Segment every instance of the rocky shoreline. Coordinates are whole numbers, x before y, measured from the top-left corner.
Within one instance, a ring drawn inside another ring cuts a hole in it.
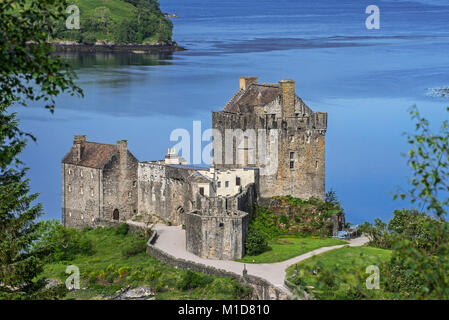
[[[178,45],[175,41],[163,42],[152,44],[118,44],[102,42],[98,42],[94,44],[88,44],[66,41],[62,41],[60,42],[54,42],[50,43],[56,48],[56,52],[88,52],[92,53],[101,52],[121,52],[144,53],[169,53],[178,51],[182,51],[186,50],[186,49]]]

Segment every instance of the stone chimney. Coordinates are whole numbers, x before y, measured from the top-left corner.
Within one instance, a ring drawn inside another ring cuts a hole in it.
[[[117,141],[117,148],[119,152],[121,158],[127,156],[128,144],[127,140],[119,140],[121,141]]]
[[[82,154],[84,147],[83,148],[83,143],[86,142],[86,135],[75,135],[74,138],[74,145],[76,148],[77,162],[80,162],[81,160]]]
[[[279,80],[279,84],[282,91],[282,111],[283,117],[294,117],[295,113],[295,102],[296,98],[295,91],[295,81],[290,79]]]
[[[251,84],[258,84],[258,78],[253,76],[248,76],[246,77],[240,77],[240,89],[243,90],[247,89]]]

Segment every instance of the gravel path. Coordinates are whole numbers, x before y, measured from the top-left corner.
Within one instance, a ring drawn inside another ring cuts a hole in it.
[[[154,246],[175,257],[184,259],[232,272],[241,275],[244,268],[244,263],[232,261],[204,259],[186,251],[185,238],[185,231],[179,225],[178,227],[162,225],[155,225],[154,228],[158,233],[158,237]],[[335,245],[337,246],[324,247],[314,250],[288,260],[282,262],[265,264],[245,264],[249,274],[266,279],[274,285],[285,290],[284,280],[286,275],[286,269],[290,266],[318,254],[343,247],[345,245]],[[368,242],[367,237],[359,237],[348,242],[349,246],[360,246]]]

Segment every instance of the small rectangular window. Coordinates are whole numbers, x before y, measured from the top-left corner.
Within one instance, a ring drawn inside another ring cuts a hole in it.
[[[290,169],[294,169],[294,161],[290,161]]]
[[[236,177],[236,185],[239,186],[240,186],[241,182],[240,177]]]
[[[294,159],[294,152],[290,152],[290,159]]]
[[[199,190],[200,195],[203,195],[204,197],[204,188],[202,187],[200,187]]]
[[[229,186],[229,181],[226,181],[225,183],[225,187],[228,188]]]
[[[221,182],[220,181],[217,183],[219,189],[220,187],[221,189]]]

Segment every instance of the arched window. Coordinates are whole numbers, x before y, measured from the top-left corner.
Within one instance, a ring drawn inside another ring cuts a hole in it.
[[[117,209],[116,208],[113,212],[113,220],[117,220],[118,222],[119,218],[119,210]]]

